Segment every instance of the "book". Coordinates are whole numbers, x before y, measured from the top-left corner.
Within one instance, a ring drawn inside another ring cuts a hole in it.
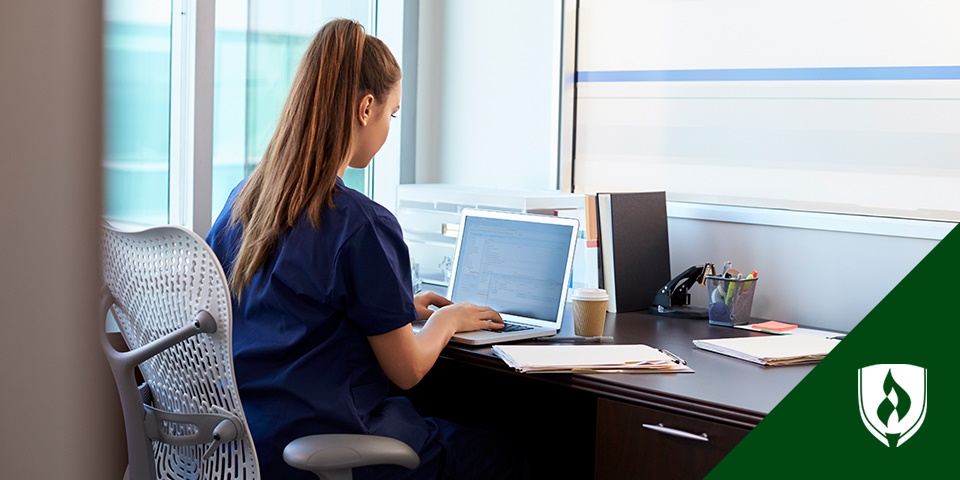
[[[599,285],[609,293],[608,311],[613,313],[636,311],[648,309],[660,288],[671,280],[665,192],[622,192],[618,193],[598,193],[596,199],[599,248]]]
[[[693,344],[699,348],[763,365],[773,366],[816,363],[826,356],[841,340],[814,335],[765,335],[758,336],[716,339],[693,340]]]
[[[596,195],[585,195],[585,216],[584,223],[585,237],[588,243],[597,241],[597,220],[596,216],[597,212],[596,203]]]
[[[667,351],[640,344],[626,345],[495,345],[492,351],[508,365],[518,371],[525,373],[673,373],[694,372],[682,359]]]

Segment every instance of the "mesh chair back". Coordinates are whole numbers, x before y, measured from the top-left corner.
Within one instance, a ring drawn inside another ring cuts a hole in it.
[[[153,448],[157,477],[161,479],[259,479],[258,464],[254,447],[241,406],[232,367],[231,330],[231,302],[226,278],[219,262],[205,241],[190,230],[174,226],[155,227],[141,232],[122,232],[105,225],[102,238],[102,265],[103,279],[113,298],[112,313],[129,348],[134,350],[195,321],[199,311],[207,311],[217,321],[216,333],[195,335],[152,357],[140,365],[145,382],[151,388],[153,407],[172,412],[190,414],[229,413],[239,418],[244,427],[239,439],[221,444],[204,459],[206,445],[177,446],[154,440]],[[192,425],[165,421],[163,427],[169,435],[191,434]]]

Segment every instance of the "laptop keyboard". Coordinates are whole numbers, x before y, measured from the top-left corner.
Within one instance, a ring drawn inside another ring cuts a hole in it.
[[[496,333],[509,332],[528,330],[534,328],[533,326],[517,323],[512,322],[504,321],[504,328],[495,330],[493,328],[488,330]]]

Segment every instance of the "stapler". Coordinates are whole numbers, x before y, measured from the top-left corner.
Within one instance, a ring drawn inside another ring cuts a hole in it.
[[[683,318],[704,319],[708,318],[708,312],[706,308],[689,306],[690,300],[689,290],[695,283],[704,284],[706,275],[715,275],[715,267],[711,262],[703,265],[690,267],[675,277],[658,291],[649,310],[652,313]]]

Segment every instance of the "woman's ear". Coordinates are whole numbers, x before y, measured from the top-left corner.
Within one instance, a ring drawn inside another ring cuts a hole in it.
[[[358,105],[357,114],[357,118],[361,125],[366,126],[371,117],[373,112],[374,100],[375,100],[372,94],[367,94],[360,98]]]

